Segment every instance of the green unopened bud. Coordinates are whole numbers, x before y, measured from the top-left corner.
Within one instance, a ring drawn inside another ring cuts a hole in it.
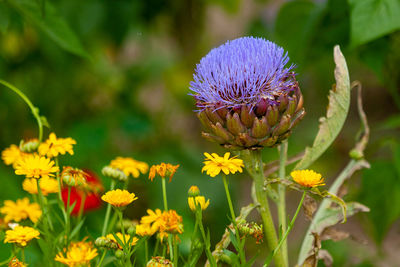
[[[188,192],[188,196],[190,197],[194,197],[199,196],[200,192],[199,188],[196,186],[191,186]]]
[[[115,251],[115,257],[119,259],[123,258],[124,256],[124,252],[122,250],[119,250]]]
[[[105,238],[101,237],[97,238],[95,241],[95,245],[99,247],[106,247],[107,241]]]
[[[136,231],[134,226],[130,226],[127,230],[127,234],[132,236],[135,235]]]
[[[22,152],[30,153],[36,151],[39,146],[39,142],[38,139],[31,139],[26,141],[22,140],[21,139],[20,143],[19,147]]]
[[[105,166],[104,168],[103,166],[102,173],[103,175],[109,177],[113,179],[116,179],[120,181],[127,181],[128,178],[122,170],[115,168],[114,168],[110,166]]]

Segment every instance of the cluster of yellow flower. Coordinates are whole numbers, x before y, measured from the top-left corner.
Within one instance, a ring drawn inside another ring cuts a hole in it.
[[[97,246],[104,249],[103,259],[106,252],[106,248],[115,250],[121,258],[130,258],[140,238],[147,238],[156,234],[161,243],[167,239],[169,243],[169,249],[179,240],[178,235],[183,233],[183,219],[175,210],[168,209],[165,181],[168,177],[170,182],[180,166],[164,163],[149,167],[146,163],[127,157],[118,157],[104,167],[102,173],[107,177],[112,178],[111,189],[102,195],[101,199],[108,204],[102,235],[95,242]],[[32,239],[39,239],[41,233],[35,228],[38,223],[44,223],[48,215],[40,204],[41,199],[53,193],[58,193],[61,202],[61,191],[64,187],[68,187],[68,199],[70,199],[71,187],[78,188],[84,192],[102,192],[102,186],[88,182],[88,174],[84,171],[66,165],[60,173],[57,156],[67,154],[74,155],[73,146],[77,142],[71,138],[57,138],[55,134],[51,133],[46,141],[40,144],[37,140],[31,140],[23,143],[27,149],[13,145],[3,151],[1,156],[5,164],[12,165],[17,175],[24,175],[25,179],[22,183],[23,189],[34,196],[35,202],[31,203],[27,197],[15,201],[9,200],[4,201],[4,206],[0,208],[0,213],[4,215],[3,222],[10,228],[6,232],[5,243],[12,243],[24,248]],[[164,210],[157,209],[153,210],[149,209],[132,231],[127,233],[123,221],[123,208],[139,198],[133,193],[129,192],[127,188],[130,176],[136,178],[149,172],[148,177],[152,182],[157,174],[162,180]],[[202,171],[211,177],[222,174],[233,220],[235,217],[226,181],[226,175],[242,172],[244,167],[243,161],[236,156],[232,157],[229,152],[222,157],[215,153],[204,153],[205,159]],[[67,238],[62,251],[56,254],[54,260],[69,266],[77,266],[88,265],[98,254],[98,249],[94,248],[93,243],[84,239],[80,241],[72,241]],[[210,200],[201,195],[198,186],[193,186],[189,189],[188,206],[196,215],[200,229],[204,232],[201,220],[201,212],[208,208]],[[304,188],[313,188],[325,184],[321,175],[310,170],[296,170],[291,173],[293,180]],[[120,217],[121,232],[113,232],[113,227],[108,227],[111,206],[115,208],[115,214]],[[149,261],[148,266],[172,266],[172,261],[176,262],[178,258],[171,256],[171,261],[162,257],[154,257]],[[63,212],[69,227],[70,202],[63,202],[67,205]],[[32,222],[32,226],[22,226],[17,223],[28,219]],[[262,238],[262,231],[257,231],[258,240]],[[115,188],[118,182],[123,182],[122,188]],[[85,203],[84,199],[80,205],[80,213]],[[153,265],[160,262],[166,262],[166,265]],[[25,266],[16,258],[12,260]],[[204,242],[208,242],[204,236]]]

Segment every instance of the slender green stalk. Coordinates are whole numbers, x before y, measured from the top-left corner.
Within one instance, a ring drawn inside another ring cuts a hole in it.
[[[282,183],[278,183],[278,193],[279,197],[278,202],[278,213],[279,223],[282,230],[282,233],[286,232],[287,225],[286,218],[286,198],[285,200],[286,186]],[[287,158],[287,153],[288,145],[287,141],[283,141],[280,146],[279,155],[280,155],[279,160],[280,164],[279,165],[279,177],[282,181],[286,176],[285,170]],[[282,246],[282,253],[286,266],[289,266],[288,251],[287,241],[285,239]]]
[[[278,240],[274,224],[270,210],[267,195],[264,189],[264,177],[263,168],[262,155],[260,150],[245,150],[242,154],[242,158],[244,161],[247,170],[252,177],[254,181],[255,185],[256,197],[259,205],[258,209],[262,219],[263,223],[264,235],[267,242],[269,248],[272,250],[278,245]],[[275,266],[278,267],[286,267],[284,259],[282,254],[279,250],[274,256]]]
[[[41,208],[43,214],[46,216],[47,220],[44,220],[45,231],[48,233],[50,227],[51,230],[53,230],[52,222],[50,216],[50,215],[47,209],[47,205],[44,204],[44,197],[42,193],[42,191],[40,187],[40,183],[39,180],[41,179],[36,179],[37,185],[38,194],[39,204]]]
[[[24,248],[21,248],[21,256],[22,262],[26,263],[24,262],[26,262],[25,257],[25,252]]]
[[[71,186],[68,186],[68,194],[67,198],[66,213],[66,221],[65,232],[65,236],[66,246],[68,246],[69,242],[69,237],[71,225],[71,218],[70,214],[71,214],[70,210],[71,192]]]
[[[17,88],[9,83],[3,80],[0,80],[0,84],[1,84],[10,89],[20,96],[29,107],[30,108],[32,113],[35,118],[36,119],[39,131],[38,137],[39,141],[39,143],[42,141],[43,137],[43,125],[39,112],[38,108],[36,108],[25,94]]]
[[[147,264],[148,260],[148,239],[146,239],[145,242],[145,261]]]
[[[228,186],[228,182],[226,176],[227,175],[222,175],[223,182],[229,207],[232,219],[232,222],[234,226],[235,231],[235,235],[239,245],[240,244],[241,244],[240,240],[241,241],[238,229],[237,230],[236,216],[234,212],[234,211],[230,194]],[[241,246],[238,251],[242,264],[245,264],[246,261],[244,253],[244,250]]]
[[[172,237],[174,238],[173,242],[174,252],[174,265],[172,266],[177,267],[178,265],[178,245],[176,240],[176,236]]]
[[[97,267],[101,267],[102,264],[107,252],[107,249],[103,249],[103,252],[99,262],[98,261]]]
[[[108,203],[104,222],[102,232],[102,236],[105,236],[106,234],[107,229],[109,221],[111,210],[111,204]],[[111,181],[110,190],[114,190],[115,185],[115,181],[113,178]]]
[[[198,222],[199,227],[203,240],[205,247],[205,252],[208,259],[212,267],[217,267],[217,264],[214,257],[213,256],[210,249],[210,245],[207,238],[205,234],[204,227],[202,221],[202,214],[201,207],[200,209],[196,209],[196,219]]]
[[[164,210],[167,211],[168,211],[167,195],[166,190],[166,185],[165,178],[162,178],[162,186],[163,198]]]
[[[153,252],[153,256],[156,256],[158,254],[158,250],[160,242],[161,241],[157,238],[155,247]]]
[[[296,219],[302,206],[304,200],[306,195],[306,191],[304,191],[302,195],[302,197],[299,203],[295,213],[292,219],[289,224],[287,229],[284,233],[282,237],[281,237],[277,246],[273,251],[273,255],[280,250],[280,249],[283,245],[287,239],[287,237],[291,231],[294,225]],[[267,263],[263,266],[266,267],[268,266],[268,263]]]
[[[172,243],[173,243],[172,239],[172,235],[170,234],[168,234],[168,242],[170,257],[171,261],[175,262],[174,261],[174,254],[173,247]]]

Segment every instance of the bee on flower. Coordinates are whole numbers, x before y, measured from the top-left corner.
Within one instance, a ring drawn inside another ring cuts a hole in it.
[[[126,244],[129,246],[135,246],[139,239],[136,237],[131,236],[127,234],[123,235],[123,234],[119,232],[114,235],[115,234],[108,234],[105,238],[117,244],[118,245],[118,249],[122,250],[123,249],[123,245]],[[117,240],[115,236],[122,242],[122,244]]]
[[[72,156],[74,154],[73,147],[76,143],[76,141],[70,137],[66,138],[57,138],[56,134],[54,133],[50,133],[49,138],[44,142],[39,145],[38,150],[38,151],[41,156],[45,156],[49,158],[53,158],[68,153]]]

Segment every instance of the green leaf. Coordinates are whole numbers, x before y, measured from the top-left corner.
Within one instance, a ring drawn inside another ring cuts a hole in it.
[[[376,242],[381,243],[385,237],[390,227],[400,216],[400,175],[397,171],[398,166],[396,166],[395,162],[387,161],[380,161],[371,163],[371,169],[366,170],[363,172],[359,200],[369,206],[374,211],[367,215],[369,220],[373,236]]]
[[[353,47],[358,46],[390,33],[400,28],[400,1],[396,0],[348,0],[351,7],[351,43]]]
[[[45,11],[43,15],[42,13],[40,4],[36,1],[28,0],[9,0],[8,3],[13,7],[25,18],[32,23],[41,30],[49,37],[54,41],[62,48],[68,51],[77,55],[85,57],[89,57],[75,33],[71,29],[66,22],[56,11],[56,10],[50,2],[45,2]]]
[[[336,84],[329,94],[329,102],[326,117],[321,118],[320,121],[319,130],[315,139],[312,147],[307,147],[304,155],[300,162],[296,165],[295,169],[305,169],[321,156],[336,138],[342,128],[348,113],[350,102],[350,84],[349,75],[345,58],[341,52],[339,46],[335,46],[334,51],[334,60],[336,65],[335,72],[335,76]]]
[[[285,49],[290,52],[291,59],[297,62],[302,61],[305,55],[304,51],[305,51],[311,41],[314,30],[324,9],[324,5],[319,5],[312,1],[302,0],[298,1],[290,1],[285,3],[280,9],[276,19],[274,32],[278,43],[284,46]]]

